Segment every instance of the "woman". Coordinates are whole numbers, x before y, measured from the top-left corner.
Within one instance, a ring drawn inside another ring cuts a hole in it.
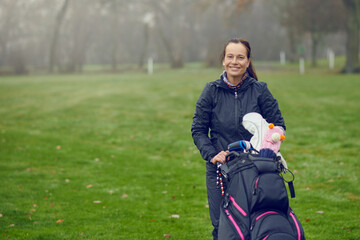
[[[251,49],[249,44],[246,40],[235,38],[227,42],[225,46],[221,57],[222,63],[225,69],[218,80],[206,84],[204,89],[197,102],[191,130],[194,141],[206,163],[206,181],[210,215],[211,220],[214,227],[213,234],[213,238],[217,240],[217,234],[220,212],[220,205],[222,197],[221,190],[217,187],[216,162],[224,163],[228,144],[232,143],[239,140],[250,140],[251,135],[242,125],[242,119],[244,115],[250,112],[256,112],[261,114],[267,121],[283,127],[285,130],[285,124],[276,100],[269,91],[266,83],[258,81],[256,73],[251,61]]]

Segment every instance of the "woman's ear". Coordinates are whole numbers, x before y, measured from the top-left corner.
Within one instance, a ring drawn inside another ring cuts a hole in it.
[[[248,68],[249,67],[251,63],[251,59],[249,57],[247,67],[245,68]]]

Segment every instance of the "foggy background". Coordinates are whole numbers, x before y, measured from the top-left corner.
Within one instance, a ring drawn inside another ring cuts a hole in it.
[[[0,0],[0,74],[15,73],[20,74],[32,71],[63,72],[82,72],[84,65],[101,65],[112,71],[118,71],[128,64],[139,69],[144,68],[149,57],[153,58],[155,62],[168,64],[173,68],[180,68],[187,62],[203,62],[205,66],[220,66],[219,56],[225,43],[230,37],[240,37],[250,41],[253,51],[253,60],[258,61],[279,61],[280,51],[285,51],[287,61],[298,61],[299,57],[311,60],[315,67],[317,58],[326,58],[329,48],[337,55],[346,55],[345,10],[342,0],[133,0],[129,1],[121,0]]]

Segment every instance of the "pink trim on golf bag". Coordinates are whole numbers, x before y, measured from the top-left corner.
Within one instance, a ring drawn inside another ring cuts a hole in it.
[[[297,230],[298,240],[301,240],[301,233],[300,228],[297,221],[296,220],[296,219],[293,213],[291,212],[290,211],[290,216],[291,216],[295,224]]]
[[[234,219],[230,213],[226,208],[225,211],[230,221],[231,221],[238,233],[241,238],[241,240],[245,240],[245,239],[241,230]]]
[[[273,211],[269,211],[267,212],[266,212],[260,215],[256,218],[256,222],[257,221],[262,217],[265,215],[269,214],[274,213],[278,214],[278,212]]]
[[[229,194],[229,198],[232,202],[234,206],[243,216],[247,216],[246,212],[236,203],[234,198],[230,195]]]
[[[264,237],[263,240],[265,240],[270,236],[268,235]]]

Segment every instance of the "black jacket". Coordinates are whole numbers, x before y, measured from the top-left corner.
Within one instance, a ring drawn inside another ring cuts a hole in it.
[[[217,80],[206,84],[202,93],[197,101],[191,129],[194,142],[198,148],[203,159],[209,161],[217,154],[221,151],[226,150],[228,145],[233,142],[241,140],[250,140],[252,135],[242,126],[242,120],[244,115],[251,112],[256,112],[262,115],[269,123],[273,123],[278,126],[282,126],[285,130],[285,123],[278,106],[277,100],[272,95],[268,89],[266,83],[258,81],[250,77],[248,77],[240,88],[238,92],[234,92],[221,78]]]

